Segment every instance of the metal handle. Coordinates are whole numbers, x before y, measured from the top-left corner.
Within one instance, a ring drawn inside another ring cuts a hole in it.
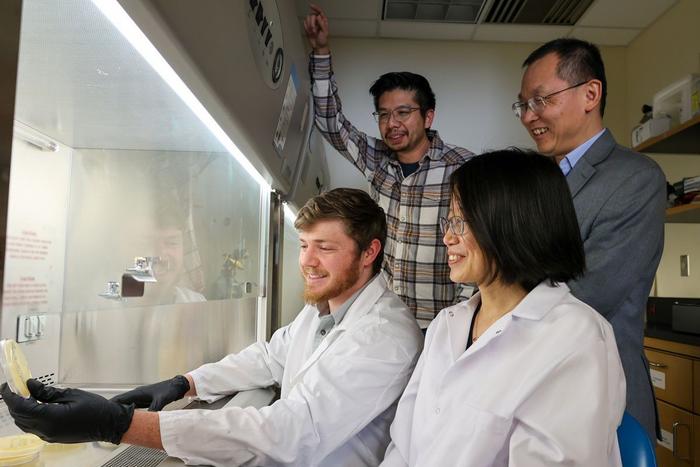
[[[668,365],[660,363],[649,361],[648,362],[650,367],[659,368],[666,368],[667,366]]]
[[[690,435],[690,427],[686,424],[681,423],[677,421],[675,421],[672,426],[672,434],[673,438],[672,447],[672,455],[677,458],[684,461],[691,461],[691,456],[686,457],[682,457],[677,455],[677,434],[679,426],[683,426],[687,428]]]

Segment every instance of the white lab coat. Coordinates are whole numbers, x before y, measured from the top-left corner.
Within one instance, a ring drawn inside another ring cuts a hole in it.
[[[169,455],[181,458],[188,464],[236,465],[353,466],[379,465],[389,442],[389,428],[399,398],[410,377],[422,347],[423,337],[412,315],[396,295],[388,289],[384,279],[377,275],[359,295],[340,322],[312,352],[313,338],[319,322],[317,308],[307,305],[293,322],[275,332],[269,343],[257,343],[216,363],[204,365],[191,373],[199,398],[212,401],[237,391],[277,384],[281,385],[281,400],[261,409],[231,407],[213,411],[201,410],[168,411],[160,413],[160,427],[163,446]]]
[[[382,466],[507,466],[522,467],[557,465],[596,467],[621,465],[616,432],[625,408],[625,380],[612,329],[609,323],[591,308],[571,295],[565,283],[554,287],[543,282],[529,293],[514,310],[497,321],[464,352],[472,316],[481,295],[443,310],[429,327],[423,352],[410,381],[399,403],[391,431],[392,440]]]

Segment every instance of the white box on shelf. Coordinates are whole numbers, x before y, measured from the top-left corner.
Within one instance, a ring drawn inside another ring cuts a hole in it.
[[[669,130],[671,126],[671,118],[667,116],[663,117],[653,118],[635,127],[632,131],[632,145],[637,146],[643,142],[664,132]]]
[[[681,79],[669,85],[655,94],[653,100],[653,117],[670,116],[673,124],[681,124],[689,120],[696,114],[700,112],[700,74],[688,74]]]

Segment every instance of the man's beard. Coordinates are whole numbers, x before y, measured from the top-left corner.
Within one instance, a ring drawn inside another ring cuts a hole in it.
[[[304,297],[305,303],[315,305],[329,300],[340,295],[347,290],[356,284],[360,276],[359,263],[359,257],[343,271],[329,284],[320,290],[316,291],[309,290],[305,281],[304,292]],[[307,271],[312,270],[310,267]]]

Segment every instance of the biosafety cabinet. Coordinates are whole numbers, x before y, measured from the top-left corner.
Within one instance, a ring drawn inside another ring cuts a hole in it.
[[[329,181],[322,148],[312,133],[307,57],[294,3],[283,0],[4,0],[0,9],[1,62],[0,139],[3,250],[1,336],[19,341],[34,375],[47,382],[107,391],[160,380],[215,360],[263,338],[302,307],[301,282],[296,261],[297,239],[292,225],[294,212]]]

